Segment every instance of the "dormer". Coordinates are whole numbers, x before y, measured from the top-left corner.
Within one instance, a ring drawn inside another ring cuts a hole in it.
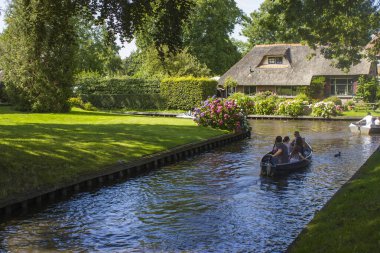
[[[290,67],[291,64],[290,60],[289,47],[278,46],[274,46],[267,51],[263,57],[260,63],[257,67],[260,68],[285,68]]]

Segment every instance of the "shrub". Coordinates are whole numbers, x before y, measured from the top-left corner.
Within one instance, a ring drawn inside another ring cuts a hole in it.
[[[242,109],[245,114],[255,114],[255,104],[252,97],[249,96],[243,93],[238,92],[233,94],[228,99],[235,100],[238,106]]]
[[[331,116],[335,116],[337,115],[336,106],[333,102],[326,102],[320,101],[322,102],[318,102],[312,105],[312,115],[316,117],[330,118]]]
[[[265,91],[267,92],[262,92],[257,94],[252,98],[255,102],[255,113],[261,115],[270,115],[275,114],[276,108],[277,108],[277,104],[281,101],[278,97],[278,96],[269,91]]]
[[[310,99],[305,93],[301,93],[299,94],[293,99],[298,101],[310,103]]]
[[[216,94],[217,85],[217,81],[207,78],[181,77],[177,78],[167,78],[162,80],[160,90],[161,94],[166,101],[168,108],[173,109],[179,109],[188,110],[197,106],[208,97],[210,97]]]
[[[378,82],[376,78],[375,77],[363,76],[363,75],[359,77],[358,82],[357,92],[356,95],[360,97],[366,102],[373,102],[376,100],[378,87]]]
[[[341,107],[342,103],[342,100],[336,96],[332,96],[330,97],[329,97],[323,100],[325,102],[332,102],[336,105],[340,105]]]
[[[113,77],[109,78],[107,77],[103,78],[96,76],[86,76],[77,79],[74,89],[74,92],[84,100],[90,102],[97,107],[109,109],[119,108],[142,109],[161,109],[166,107],[165,100],[160,95],[160,81],[155,79],[144,79],[124,77]]]
[[[291,100],[280,102],[278,106],[277,113],[277,114],[282,115],[287,115],[295,117],[302,115],[303,115],[304,109],[304,105],[303,101],[294,99],[296,100]]]
[[[93,111],[97,110],[97,108],[93,106],[90,102],[85,102],[79,97],[72,97],[74,98],[70,98],[68,101],[70,105],[70,107],[78,107],[85,110],[89,111]]]
[[[203,126],[209,126],[213,128],[218,128],[223,130],[236,131],[247,131],[249,127],[246,115],[242,111],[234,100],[210,98],[203,102],[203,104],[201,107],[194,110],[195,114],[195,121],[198,125]]]

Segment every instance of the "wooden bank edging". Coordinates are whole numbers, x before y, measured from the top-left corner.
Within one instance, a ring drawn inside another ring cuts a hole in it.
[[[348,184],[352,183],[352,181],[358,178],[361,171],[366,165],[367,167],[367,161],[378,152],[380,152],[380,144],[376,149],[360,167],[351,177],[348,181],[343,184],[323,206],[320,210],[315,213],[313,219],[308,222],[308,223],[302,230],[298,235],[287,248],[286,253],[291,253],[293,249],[297,247],[297,242],[302,239],[300,238],[305,234],[307,233],[308,229],[308,225],[313,221],[316,214],[320,212],[323,212],[338,194],[339,195]]]
[[[172,163],[183,160],[187,158],[236,141],[242,140],[251,136],[251,132],[238,133],[227,134],[211,138],[204,141],[178,146],[169,150],[145,156],[139,159],[128,162],[122,160],[117,163],[105,167],[100,172],[85,176],[78,180],[69,184],[61,184],[49,189],[42,191],[37,191],[0,202],[0,218],[8,217],[14,214],[22,212],[27,212],[30,207],[39,207],[46,203],[50,203],[67,197],[81,191],[89,190],[94,187],[99,187],[105,184],[116,182],[119,180],[131,178]]]

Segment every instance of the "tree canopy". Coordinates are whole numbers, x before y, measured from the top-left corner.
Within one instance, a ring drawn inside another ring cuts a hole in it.
[[[285,22],[300,35],[301,39],[314,48],[317,46],[322,46],[322,52],[326,58],[334,60],[336,66],[342,69],[347,69],[354,64],[357,64],[363,57],[367,56],[363,49],[371,40],[371,36],[379,33],[380,26],[379,5],[379,1],[375,0],[325,0],[321,1],[307,0],[276,0],[276,7],[268,15],[275,15],[280,9],[284,14]],[[376,40],[373,52],[377,53],[380,46],[380,41]]]
[[[299,43],[301,40],[300,34],[299,34],[297,29],[291,26],[286,20],[285,14],[279,6],[280,3],[277,1],[269,0],[265,0],[260,6],[258,10],[252,12],[249,17],[244,20],[243,25],[242,34],[247,37],[250,45],[252,47],[258,44],[285,43]]]
[[[4,72],[4,80],[12,102],[22,110],[59,112],[69,110],[67,100],[71,94],[71,87],[75,70],[75,57],[78,51],[78,38],[75,28],[76,17],[94,19],[100,24],[105,24],[110,40],[114,39],[117,33],[124,40],[130,41],[138,31],[143,29],[150,34],[153,42],[158,51],[162,54],[164,46],[170,52],[175,52],[182,44],[182,25],[189,15],[194,4],[192,0],[136,0],[132,1],[118,0],[64,0],[60,1],[52,0],[15,0],[10,4],[6,17],[6,22],[8,26],[1,39],[1,66]],[[148,27],[144,24],[150,19],[155,21]]]

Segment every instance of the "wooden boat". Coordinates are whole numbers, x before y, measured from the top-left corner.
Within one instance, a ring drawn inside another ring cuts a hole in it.
[[[369,126],[365,125],[365,123],[362,124],[352,123],[349,126],[350,130],[352,133],[361,134],[365,134],[369,135],[376,134],[380,134],[380,127],[379,125],[375,125],[373,124]]]
[[[290,173],[298,170],[307,166],[311,163],[312,153],[312,149],[305,149],[306,160],[301,160],[296,162],[279,164],[274,164],[272,160],[271,152],[267,153],[261,160],[260,167],[261,167],[261,171],[260,175],[263,176],[267,176],[274,177],[286,175]]]

